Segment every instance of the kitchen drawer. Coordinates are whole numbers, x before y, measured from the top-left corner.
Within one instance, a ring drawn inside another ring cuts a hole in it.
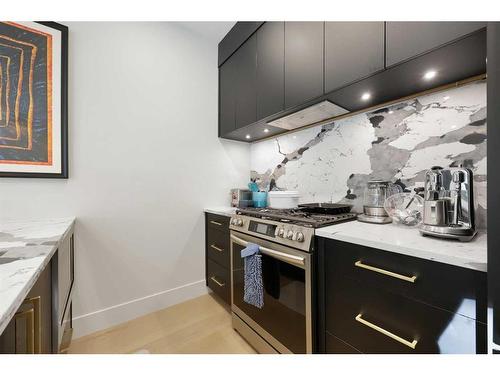
[[[364,353],[470,353],[483,352],[486,338],[486,326],[469,318],[421,303],[377,288],[364,282],[343,277],[337,279],[335,288],[326,293],[326,330],[357,349]],[[410,343],[414,343],[414,348],[409,347]]]
[[[362,353],[355,348],[343,341],[327,332],[326,333],[326,354],[359,354]]]
[[[231,268],[230,267],[230,247],[229,232],[227,232],[216,230],[207,230],[207,240],[206,247],[207,257],[227,269]]]
[[[207,213],[206,214],[206,221],[207,231],[213,230],[213,229],[221,231],[229,232],[229,222],[230,218],[226,216],[218,215]]]
[[[221,297],[226,303],[230,304],[230,274],[228,269],[221,266],[215,262],[207,258],[207,284],[211,290]]]
[[[325,251],[325,258],[327,273],[325,283],[326,293],[329,293],[329,288],[335,288],[336,281],[332,278],[342,275],[365,282],[370,285],[445,309],[453,313],[458,313],[486,323],[486,274],[481,272],[389,252],[340,241],[327,240]]]

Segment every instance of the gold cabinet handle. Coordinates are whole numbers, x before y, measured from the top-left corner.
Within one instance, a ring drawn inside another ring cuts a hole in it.
[[[220,287],[226,286],[225,285],[225,283],[220,283],[222,282],[218,281],[213,275],[210,279]]]
[[[37,297],[29,298],[24,301],[24,303],[30,303],[33,305],[34,313],[34,353],[41,354],[41,318],[42,320],[41,313],[41,306],[40,302],[42,297],[38,296]]]
[[[413,349],[417,346],[418,340],[415,340],[415,339],[411,342],[400,337],[374,324],[362,318],[362,314],[358,314],[355,318],[355,320],[391,338]]]
[[[211,248],[219,252],[224,252],[224,249],[222,249],[212,244],[213,245],[210,245]]]
[[[222,226],[222,223],[215,221],[210,221],[210,223],[215,225]]]
[[[26,322],[26,329],[25,327],[26,335],[26,349],[28,354],[34,354],[35,352],[34,348],[35,344],[34,331],[34,320],[35,322],[34,313],[34,309],[33,308],[19,312],[14,315],[15,323],[15,347],[17,353],[17,321],[21,318],[25,318]]]
[[[412,283],[416,282],[417,276],[411,276],[411,277],[403,275],[372,266],[362,263],[362,261],[358,261],[353,264],[357,267],[358,267],[382,274],[403,280]]]

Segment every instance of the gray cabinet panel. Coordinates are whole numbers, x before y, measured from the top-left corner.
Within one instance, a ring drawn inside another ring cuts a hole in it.
[[[386,66],[388,67],[411,58],[447,43],[473,32],[486,26],[486,22],[386,22]]]
[[[257,118],[256,111],[256,91],[257,87],[256,80],[256,63],[257,41],[256,34],[254,34],[240,47],[230,59],[235,60],[236,68],[236,81],[235,114],[235,127],[237,129],[255,122]]]
[[[219,69],[219,136],[223,136],[231,132],[235,129],[235,103],[236,89],[235,85],[236,75],[236,68],[234,59],[228,59]]]
[[[284,22],[266,22],[257,32],[257,120],[278,112],[284,109]]]
[[[488,164],[488,172],[490,175],[490,186],[500,183],[500,176],[497,172],[500,161],[500,121],[500,107],[497,100],[500,96],[500,22],[489,22],[487,33],[487,53],[488,57],[487,72],[488,77],[487,92],[488,123],[494,125],[488,127],[488,137],[489,137],[487,150]],[[491,344],[500,345],[500,271],[500,254],[498,251],[498,243],[500,243],[500,231],[490,230],[488,233],[488,289],[490,306],[493,307],[492,315],[493,315],[492,323],[489,328]],[[489,207],[487,221],[490,228],[500,228],[500,196],[497,194],[488,194],[487,203]],[[494,353],[499,351],[493,350]]]
[[[324,22],[285,22],[285,107],[290,108],[297,105],[324,94]]]
[[[325,22],[325,91],[329,92],[377,72],[384,69],[384,22]]]
[[[221,66],[248,38],[265,22],[259,21],[244,21],[242,22],[237,22],[226,35],[218,45],[218,66]]]

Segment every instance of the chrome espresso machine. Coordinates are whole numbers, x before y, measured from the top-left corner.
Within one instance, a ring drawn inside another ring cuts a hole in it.
[[[440,167],[434,167],[425,173],[425,197],[423,215],[423,221],[420,228],[420,233],[423,235],[457,239],[461,241],[470,241],[476,233],[474,217],[473,178],[471,169],[461,167],[444,169]]]

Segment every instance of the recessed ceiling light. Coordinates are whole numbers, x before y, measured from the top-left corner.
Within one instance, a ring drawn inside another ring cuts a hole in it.
[[[438,73],[434,70],[430,70],[426,72],[423,77],[425,78],[423,79],[429,80],[434,79],[437,74]]]
[[[450,98],[450,96],[444,96],[443,99],[445,101],[449,100]]]
[[[265,133],[268,133],[269,131],[268,127],[267,129],[266,127],[264,130]]]
[[[250,139],[251,137],[248,133],[245,137],[246,139]]]
[[[370,99],[371,98],[371,94],[368,92],[366,92],[362,94],[361,99],[364,101],[366,101]]]

